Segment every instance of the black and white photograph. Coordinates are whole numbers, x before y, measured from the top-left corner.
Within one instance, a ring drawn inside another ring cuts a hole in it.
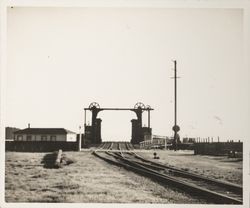
[[[249,13],[249,3],[241,4],[211,4],[204,6],[202,1],[182,4],[170,5],[165,1],[102,1],[97,2],[84,1],[78,4],[61,4],[51,1],[39,4],[11,2],[7,1],[1,5],[1,120],[1,167],[0,171],[1,187],[1,208],[10,207],[42,207],[48,204],[52,207],[67,206],[105,206],[112,207],[124,205],[131,207],[139,206],[190,207],[249,207],[249,146],[250,74],[247,57],[249,29],[246,24]]]

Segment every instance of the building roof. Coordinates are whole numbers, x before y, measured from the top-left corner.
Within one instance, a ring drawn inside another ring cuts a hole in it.
[[[71,133],[75,134],[76,133],[69,130],[62,128],[27,128],[25,129],[19,130],[14,132],[14,134],[64,134]]]

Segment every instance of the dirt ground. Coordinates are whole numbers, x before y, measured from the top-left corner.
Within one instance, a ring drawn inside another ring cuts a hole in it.
[[[155,162],[157,162],[177,167],[187,171],[197,173],[209,177],[216,179],[222,180],[242,185],[243,172],[242,167],[243,167],[242,163],[239,159],[229,158],[225,156],[216,156],[194,155],[193,151],[187,150],[180,151],[160,150],[148,150],[146,151],[138,151],[138,154],[146,158],[151,159]],[[156,152],[160,159],[153,159],[153,153]]]
[[[7,152],[6,157],[5,182],[5,198],[6,202],[70,202],[103,203],[205,203],[205,202],[194,198],[187,194],[181,192],[170,187],[164,187],[155,182],[118,167],[109,164],[94,156],[89,152],[66,152],[66,156],[74,160],[74,163],[59,169],[51,169],[45,168],[41,162],[46,153],[29,153]]]

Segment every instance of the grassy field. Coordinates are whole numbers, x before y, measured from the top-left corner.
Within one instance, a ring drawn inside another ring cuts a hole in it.
[[[88,152],[66,152],[66,156],[75,162],[60,169],[51,169],[45,168],[41,162],[46,153],[29,153],[7,152],[6,157],[5,182],[5,196],[6,202],[74,202],[97,203],[206,203],[169,187],[164,187],[146,178],[127,171],[122,168],[110,165],[94,156]]]
[[[238,161],[240,159],[228,158],[225,156],[216,156],[194,155],[192,151],[175,151],[177,152],[172,151],[156,150],[157,151],[149,150],[146,151],[138,151],[138,154],[146,158],[151,159],[154,161],[173,166],[181,168],[188,171],[204,175],[213,178],[227,181],[232,182],[238,184],[242,184],[242,178],[243,174],[242,165],[242,161]],[[159,160],[152,159],[155,151],[160,158]]]

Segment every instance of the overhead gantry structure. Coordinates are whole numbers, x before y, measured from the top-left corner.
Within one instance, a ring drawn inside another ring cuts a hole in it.
[[[98,113],[105,110],[112,111],[132,111],[136,113],[137,119],[133,119],[131,120],[132,124],[132,134],[131,143],[137,144],[138,143],[144,140],[144,135],[147,134],[152,134],[152,131],[150,125],[150,111],[155,110],[148,105],[146,107],[143,103],[139,102],[134,105],[134,108],[101,108],[100,105],[96,102],[92,102],[89,106],[88,108],[84,108],[84,119],[85,135],[86,139],[90,141],[90,143],[95,144],[101,143],[102,142],[101,137],[101,119],[97,118]],[[148,113],[148,126],[146,127],[142,127],[142,113],[145,111],[149,112]],[[92,122],[90,127],[90,125],[86,125],[86,117],[87,111],[91,111],[92,115]]]

